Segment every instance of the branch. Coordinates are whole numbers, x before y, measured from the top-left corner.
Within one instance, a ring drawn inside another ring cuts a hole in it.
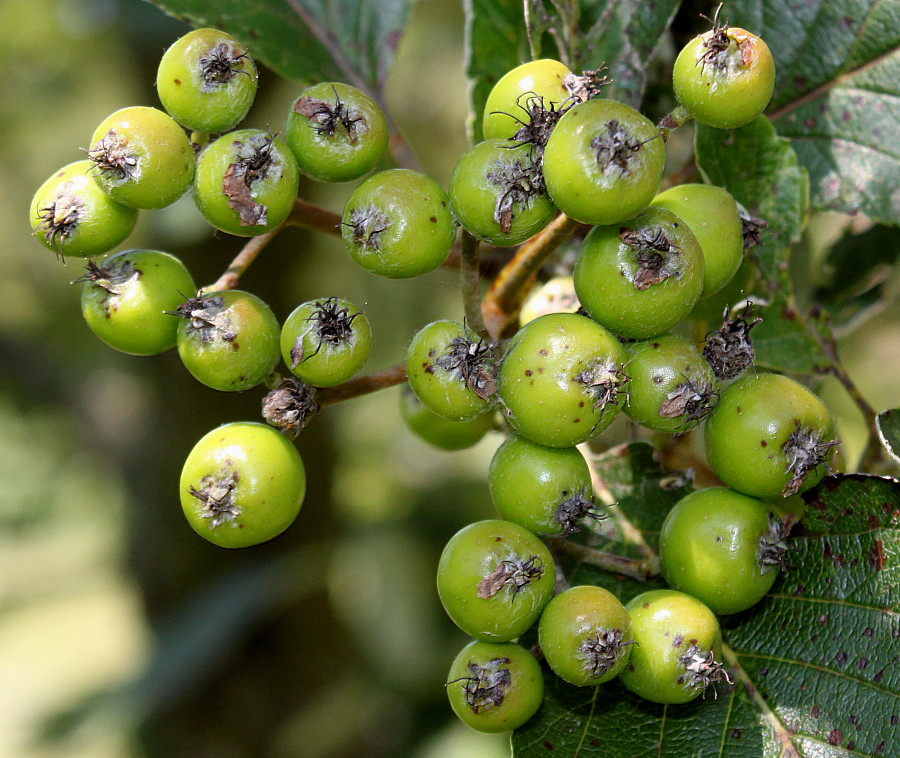
[[[661,120],[658,126],[664,142],[667,142],[672,132],[690,121],[693,118],[687,109],[680,105],[677,106]]]
[[[513,257],[496,277],[482,305],[482,310],[487,330],[493,340],[498,339],[519,303],[522,292],[530,279],[562,242],[572,235],[578,226],[578,222],[574,221],[564,214],[560,214],[541,232],[522,245]]]
[[[319,390],[316,395],[316,401],[321,406],[329,405],[387,388],[401,383],[406,380],[406,367],[403,363],[378,372],[354,379],[332,387]]]
[[[295,200],[294,206],[286,223],[288,225],[333,235],[341,236],[342,217],[338,214],[321,207],[304,201],[299,198]]]
[[[606,571],[631,577],[640,581],[644,581],[653,576],[658,575],[660,570],[658,562],[647,559],[640,559],[630,558],[584,546],[567,540],[560,540],[554,544],[554,551],[565,554],[582,562]]]
[[[212,284],[203,288],[203,292],[210,292],[234,289],[238,284],[240,277],[262,251],[285,226],[282,225],[266,233],[249,239],[232,261],[224,273]]]
[[[481,308],[481,293],[478,251],[479,240],[462,228],[460,243],[460,263],[461,285],[467,326],[473,331],[482,337],[487,336]]]

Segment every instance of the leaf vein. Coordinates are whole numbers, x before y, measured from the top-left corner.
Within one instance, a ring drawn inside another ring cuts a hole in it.
[[[740,657],[743,657],[774,661],[788,665],[793,665],[802,668],[806,668],[835,676],[867,687],[883,694],[895,697],[899,694],[886,689],[866,680],[850,676],[842,672],[812,663],[763,654],[752,653],[743,651],[736,654]]]

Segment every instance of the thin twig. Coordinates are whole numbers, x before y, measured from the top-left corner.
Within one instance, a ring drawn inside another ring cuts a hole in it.
[[[555,547],[556,551],[603,570],[631,577],[638,580],[643,581],[659,573],[659,566],[657,562],[646,559],[635,559],[599,550],[578,544],[568,540],[559,540]]]
[[[687,123],[693,118],[687,109],[680,105],[678,105],[660,121],[658,125],[663,141],[667,142],[673,131]]]
[[[287,0],[290,6],[312,34],[327,51],[347,82],[369,96],[379,107],[385,116],[390,132],[390,148],[396,163],[401,166],[421,170],[418,159],[400,134],[390,116],[381,92],[370,84],[354,67],[347,58],[338,42],[330,32],[324,28],[300,0]]]
[[[341,232],[342,219],[340,215],[319,206],[309,203],[297,198],[286,224],[292,226],[339,236]]]
[[[780,758],[799,758],[799,754],[794,745],[792,733],[771,708],[741,665],[737,655],[728,645],[722,644],[722,653],[736,679],[744,688],[747,694],[757,707],[763,720],[771,730],[776,743],[780,746]]]
[[[249,239],[231,262],[225,272],[212,284],[203,288],[203,292],[211,292],[234,289],[238,285],[240,277],[263,250],[285,226],[282,225],[264,234]]]
[[[523,290],[533,274],[537,272],[546,260],[564,240],[571,236],[579,224],[564,214],[560,214],[541,232],[520,247],[514,256],[496,277],[482,305],[482,311],[486,327],[492,339],[497,340],[518,304]]]
[[[320,406],[328,405],[367,394],[399,384],[406,380],[406,369],[405,364],[399,364],[390,368],[348,381],[332,387],[319,390],[316,395],[316,400]]]
[[[481,291],[478,252],[479,240],[463,229],[461,234],[460,245],[460,268],[462,292],[467,326],[477,334],[483,337],[487,337],[481,309]]]

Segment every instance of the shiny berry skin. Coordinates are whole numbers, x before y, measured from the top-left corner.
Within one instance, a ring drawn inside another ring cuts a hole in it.
[[[565,681],[577,686],[595,686],[616,678],[627,664],[633,644],[630,616],[621,602],[610,592],[598,586],[574,586],[555,596],[543,611],[539,627],[539,644],[550,668]]]
[[[163,55],[158,68],[156,81],[157,93],[164,108],[176,121],[189,129],[216,133],[230,130],[243,120],[253,103],[257,91],[258,75],[256,67],[243,45],[227,33],[212,28],[200,28],[187,33],[170,46]]]
[[[282,358],[293,374],[306,383],[318,387],[330,387],[352,378],[365,364],[371,348],[371,328],[367,317],[354,304],[342,299],[332,298],[309,301],[298,306],[286,319],[281,331],[280,346]]]
[[[660,532],[660,556],[662,573],[671,587],[696,597],[717,614],[737,613],[753,606],[769,591],[777,576],[785,555],[784,532],[781,519],[774,516],[762,501],[742,495],[728,488],[716,487],[693,492],[678,502],[667,515]]]
[[[704,693],[708,687],[731,682],[722,666],[721,635],[719,625],[713,612],[699,600],[684,593],[673,590],[652,590],[637,596],[625,605],[631,617],[634,644],[627,664],[620,674],[620,679],[627,688],[644,699],[663,704],[679,704],[689,702]]]
[[[127,238],[133,230],[137,220],[137,211],[114,201],[98,187],[91,177],[92,163],[86,159],[66,165],[55,173],[41,185],[33,197],[30,212],[30,222],[35,236],[43,245],[61,256],[91,257],[108,252]]]
[[[373,273],[390,278],[409,278],[432,271],[445,261],[454,242],[456,227],[450,209],[449,199],[442,189],[424,174],[404,169],[390,169],[369,177],[350,196],[343,213],[342,232],[350,257],[361,266]]]
[[[530,145],[510,146],[506,140],[490,140],[478,144],[462,156],[457,163],[450,180],[449,193],[452,208],[462,226],[473,235],[496,246],[509,246],[521,243],[543,229],[557,213],[545,190],[540,167],[537,163],[535,149]]]
[[[486,101],[482,125],[484,140],[513,138],[522,126],[522,122],[528,123],[530,119],[527,109],[530,100],[536,100],[546,108],[558,109],[571,96],[564,84],[565,77],[572,73],[563,63],[552,59],[542,59],[522,64],[508,72],[494,85]]]
[[[552,313],[576,313],[580,307],[574,288],[574,281],[572,276],[558,276],[550,279],[531,291],[523,304],[519,314],[519,325],[523,326],[541,315]]]
[[[720,401],[704,424],[706,456],[715,474],[729,487],[752,497],[767,498],[790,495],[807,490],[821,480],[834,453],[835,431],[831,415],[820,399],[806,387],[792,379],[776,374],[762,373],[741,377],[722,392]]]
[[[306,485],[304,465],[299,454],[290,442],[275,429],[260,423],[236,422],[223,425],[207,433],[192,449],[185,462],[180,479],[181,505],[190,525],[199,535],[216,545],[227,548],[240,548],[262,543],[279,535],[294,522],[304,500]]]
[[[620,225],[596,227],[586,237],[574,273],[575,289],[583,308],[595,320],[616,334],[629,338],[642,339],[660,334],[678,323],[692,310],[702,291],[704,271],[703,255],[699,243],[685,222],[664,208],[650,208],[633,219]]]
[[[511,436],[497,449],[490,464],[488,483],[493,503],[503,519],[519,524],[535,534],[552,535],[570,534],[581,530],[581,521],[587,517],[600,518],[592,501],[592,489],[590,472],[581,452],[575,447],[551,448],[536,444],[523,437]]]
[[[494,427],[494,415],[490,410],[467,421],[455,421],[444,418],[433,412],[419,400],[407,385],[401,395],[401,415],[408,428],[420,439],[437,448],[448,451],[462,450],[474,446]]]
[[[699,350],[689,341],[677,335],[665,334],[648,340],[628,345],[628,400],[623,411],[637,423],[651,430],[667,433],[681,433],[694,428],[712,410],[718,398],[716,377]]]
[[[279,343],[280,329],[274,314],[262,300],[248,292],[236,290],[207,293],[190,298],[176,309],[181,319],[178,325],[177,338],[178,351],[185,366],[196,379],[207,386],[220,391],[241,391],[255,386],[264,380],[274,369],[280,357]]]
[[[133,106],[116,111],[101,123],[94,132],[87,154],[94,165],[92,174],[99,187],[117,202],[137,209],[156,209],[168,206],[181,197],[190,186],[194,175],[195,156],[189,140],[182,127],[167,114],[157,109],[140,106]]]
[[[285,124],[284,139],[294,155],[302,173],[316,180],[326,182],[348,182],[363,176],[376,166],[386,149],[388,142],[388,126],[381,108],[363,92],[347,84],[326,82],[317,84],[304,90],[294,102]]]
[[[668,209],[685,222],[697,238],[703,252],[704,264],[704,284],[701,298],[705,298],[722,289],[736,274],[743,260],[743,230],[735,199],[724,189],[710,185],[698,184],[684,184],[669,189],[655,197],[651,205]]]
[[[209,223],[221,231],[241,237],[254,236],[268,232],[282,224],[286,220],[294,206],[299,182],[299,172],[294,156],[282,140],[264,131],[253,129],[245,129],[223,135],[204,150],[199,157],[194,185],[194,198],[198,208]]]
[[[545,315],[531,322],[518,331],[509,342],[498,373],[497,385],[499,396],[509,422],[518,433],[536,443],[550,447],[570,447],[596,436],[613,421],[624,403],[624,352],[616,337],[592,320],[577,314],[558,313]]]
[[[635,216],[648,207],[656,194],[666,160],[666,150],[657,128],[651,121],[626,104],[606,99],[594,99],[577,105],[566,112],[555,127],[547,143],[543,158],[543,172],[548,193],[557,207],[572,219],[589,224],[615,224]]]
[[[516,524],[499,520],[484,520],[465,526],[449,540],[442,553],[437,572],[437,588],[442,603],[449,616],[463,631],[479,640],[501,642],[512,640],[527,631],[538,619],[542,610],[552,596],[555,582],[555,565],[549,551],[536,536]]]
[[[171,313],[184,301],[184,294],[195,292],[195,286],[192,276],[180,260],[165,252],[149,250],[130,250],[113,255],[98,266],[88,263],[88,272],[77,281],[84,281],[81,298],[82,313],[90,329],[109,346],[126,353],[136,355],[156,355],[175,346],[178,321]]]
[[[772,96],[775,80],[775,64],[771,53],[765,42],[757,36],[741,28],[722,26],[716,24],[715,28],[691,40],[679,53],[673,68],[673,87],[678,100],[698,122],[720,129],[732,129],[748,124],[762,114]]]
[[[495,392],[494,370],[490,346],[479,339],[458,322],[447,320],[439,320],[426,325],[415,335],[408,348],[406,362],[408,384],[420,401],[433,412],[446,419],[456,421],[470,420],[484,413],[489,407]]]
[[[495,733],[511,731],[525,724],[536,712],[542,703],[544,686],[543,675],[539,664],[529,651],[517,644],[474,641],[463,648],[452,663],[448,676],[447,693],[452,709],[464,724],[480,732]]]

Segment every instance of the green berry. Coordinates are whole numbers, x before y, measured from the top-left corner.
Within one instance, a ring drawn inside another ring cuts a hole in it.
[[[294,522],[303,502],[306,486],[305,470],[299,454],[290,442],[272,428],[260,423],[236,422],[224,425],[206,434],[194,447],[185,462],[180,481],[181,502],[183,510],[192,528],[204,538],[221,547],[236,548],[258,544],[278,536]]]
[[[447,692],[451,707],[463,723],[475,730],[490,733],[511,731],[523,725],[533,716],[542,703],[544,683],[540,665],[528,651],[513,643],[494,644],[475,640],[462,649],[452,664],[448,675]]]
[[[703,256],[699,243],[685,222],[664,208],[650,208],[627,223],[594,228],[585,239],[574,273],[575,289],[583,308],[595,320],[616,334],[631,338],[642,339],[660,334],[678,323],[692,310],[702,291],[704,271]]]
[[[456,421],[470,420],[483,414],[488,408],[495,391],[494,371],[490,346],[477,338],[460,323],[446,320],[429,323],[417,333],[409,345],[406,361],[407,377],[409,385],[420,401],[433,412],[446,419]]]
[[[508,420],[519,434],[541,445],[552,447],[570,447],[590,439],[611,424],[624,403],[624,352],[616,338],[604,328],[590,319],[576,314],[558,313],[541,316],[520,329],[509,342],[498,373],[497,389]]]
[[[708,687],[730,680],[721,663],[721,632],[715,616],[709,608],[696,598],[674,590],[653,590],[638,595],[625,605],[631,617],[634,644],[627,664],[620,674],[620,679],[627,688],[644,699],[663,704],[679,704],[689,702],[704,693]]]
[[[592,501],[592,488],[590,471],[580,451],[575,447],[552,448],[534,443],[523,437],[511,436],[496,450],[490,465],[488,483],[493,503],[503,519],[519,524],[535,534],[554,535],[569,534],[579,531],[584,518],[601,518]]]
[[[246,129],[229,133],[219,138],[203,151],[198,161],[194,189],[194,197],[198,208],[210,224],[224,232],[242,237],[255,236],[275,229],[287,219],[293,209],[299,183],[299,171],[293,155],[282,140],[264,131],[252,129]]]
[[[455,451],[475,446],[494,426],[494,413],[488,411],[472,419],[464,421],[455,421],[444,418],[435,413],[422,403],[407,385],[401,395],[401,415],[408,428],[419,438],[433,446],[448,451]]]
[[[521,635],[535,623],[552,595],[555,582],[555,566],[549,551],[537,537],[519,525],[499,520],[487,520],[471,524],[457,532],[447,543],[440,558],[437,575],[437,588],[442,603],[450,618],[465,632],[476,639],[495,642],[509,641]]]
[[[348,301],[333,297],[322,300],[309,301],[298,306],[287,318],[282,328],[280,342],[282,358],[293,374],[308,384],[319,387],[330,387],[352,378],[365,364],[371,348],[371,329],[367,316]]]
[[[189,129],[216,133],[228,131],[243,120],[253,103],[257,91],[258,75],[256,68],[245,47],[227,33],[212,28],[201,28],[192,31],[178,39],[162,56],[157,73],[156,85],[158,94],[164,108],[176,121]]]
[[[665,334],[628,346],[629,359],[628,364],[628,401],[623,411],[637,423],[651,430],[667,433],[679,433],[687,431],[699,424],[714,407],[718,397],[716,378],[712,369],[698,349],[686,339],[672,334]]]
[[[628,662],[633,642],[630,616],[621,602],[609,591],[597,586],[575,586],[554,597],[543,611],[539,627],[539,644],[548,664],[555,673],[569,683],[578,686],[594,686],[605,683],[619,675]]]
[[[100,124],[95,131],[87,155],[94,165],[93,174],[98,186],[114,200],[130,207],[141,209],[158,209],[172,204],[183,195],[190,185],[194,175],[195,156],[190,143],[182,127],[167,114],[154,108],[135,106],[116,111]]]
[[[345,84],[326,82],[304,89],[294,103],[286,121],[284,139],[293,153],[303,174],[322,182],[346,182],[359,178],[374,168],[383,155],[388,143],[388,126],[381,108],[367,95],[354,87]]]
[[[90,176],[92,165],[87,159],[66,165],[43,183],[33,197],[30,212],[30,222],[34,234],[41,243],[59,256],[90,257],[106,253],[126,239],[133,230],[137,220],[137,211],[114,201],[100,189]]]
[[[178,307],[177,314],[183,318],[178,325],[177,340],[178,351],[185,366],[196,379],[207,386],[220,391],[239,391],[251,388],[263,381],[273,370],[280,357],[279,341],[280,329],[274,314],[262,300],[250,293],[238,290],[204,293],[189,299]]]
[[[344,208],[342,230],[349,254],[359,265],[373,273],[390,278],[409,278],[432,271],[444,262],[452,247],[456,231],[447,196],[440,187],[425,175],[405,169],[392,169],[372,175],[354,191]]]
[[[571,95],[563,82],[572,72],[561,62],[551,59],[542,59],[525,63],[508,72],[495,84],[486,100],[482,126],[484,140],[513,138],[524,124],[530,124],[530,107],[532,101],[542,108],[558,110]]]
[[[685,222],[694,234],[702,249],[704,261],[704,284],[701,297],[705,298],[722,289],[736,274],[743,259],[743,230],[736,203],[730,193],[719,187],[701,184],[687,184],[674,187],[658,195],[651,205],[668,209]]]
[[[606,99],[594,99],[577,105],[566,112],[556,125],[547,143],[543,158],[543,172],[548,193],[556,206],[573,219],[588,224],[615,224],[635,216],[646,208],[656,194],[665,164],[666,150],[657,128],[651,121],[626,104]]]
[[[787,549],[783,541],[785,533],[781,519],[775,517],[765,503],[724,487],[704,489],[690,494],[678,502],[667,515],[660,532],[660,557],[663,575],[670,586],[696,597],[717,614],[737,613],[753,606],[767,593],[776,579]]]
[[[463,228],[475,236],[494,245],[505,246],[517,245],[543,229],[557,212],[546,192],[535,149],[530,145],[511,146],[504,140],[491,140],[480,143],[463,155],[457,163],[450,180],[449,193],[452,208]]]
[[[150,250],[133,250],[115,254],[99,265],[88,263],[87,273],[75,281],[84,281],[81,298],[82,313],[90,329],[108,345],[123,352],[135,355],[154,355],[175,347],[178,321],[171,313],[184,301],[184,294],[195,292],[195,287],[192,276],[181,261],[168,253]]]

